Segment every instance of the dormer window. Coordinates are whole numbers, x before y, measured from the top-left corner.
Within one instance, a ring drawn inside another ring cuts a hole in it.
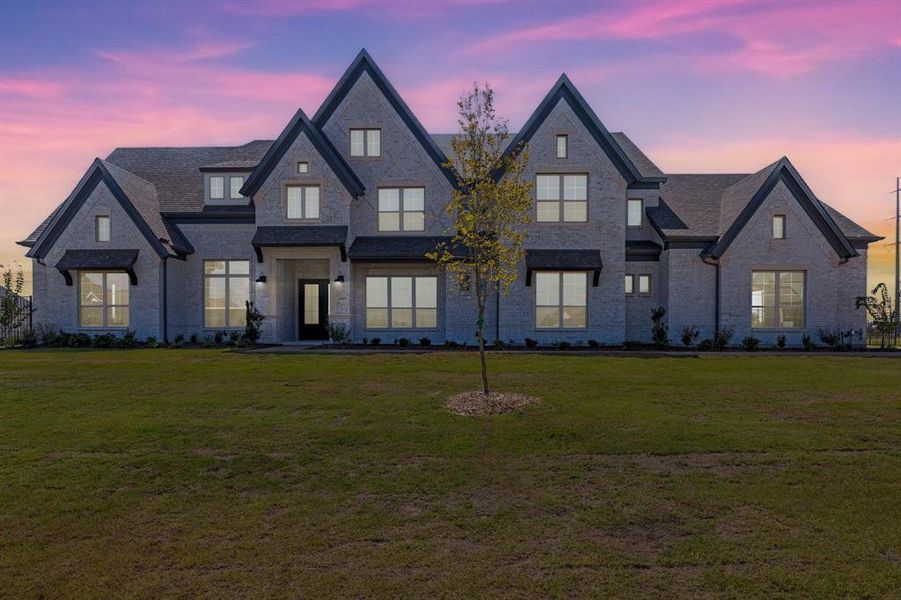
[[[242,198],[240,191],[243,186],[244,182],[244,176],[233,176],[229,178],[230,180],[230,199],[238,199]]]
[[[209,195],[210,199],[224,199],[224,177],[220,176],[211,176],[209,179]]]
[[[380,129],[350,129],[350,156],[355,157],[379,157],[381,153],[380,134]]]
[[[563,159],[567,158],[568,154],[568,135],[556,135],[556,157],[559,159]]]
[[[776,239],[780,240],[785,239],[786,235],[785,228],[785,221],[786,219],[785,215],[774,215],[772,223],[772,233],[773,239]]]
[[[104,215],[95,217],[95,240],[98,242],[109,242],[111,233],[110,222],[110,217]]]
[[[309,171],[309,166],[308,162],[297,162],[297,173],[300,174],[307,174]]]

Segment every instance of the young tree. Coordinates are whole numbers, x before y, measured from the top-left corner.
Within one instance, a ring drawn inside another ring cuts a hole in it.
[[[476,83],[472,90],[458,101],[460,133],[452,139],[453,156],[447,164],[457,173],[459,185],[446,209],[452,220],[450,243],[442,243],[429,256],[452,275],[459,288],[469,289],[477,308],[477,335],[479,346],[483,395],[490,394],[485,353],[484,319],[487,300],[493,289],[506,292],[517,277],[519,265],[524,257],[525,226],[530,222],[531,183],[524,180],[523,175],[528,159],[528,150],[524,145],[505,154],[504,150],[509,134],[506,121],[497,116],[493,103],[494,93],[488,83],[482,88]]]
[[[862,307],[866,309],[872,321],[873,329],[881,336],[881,349],[886,347],[886,338],[891,336],[895,330],[895,324],[896,313],[893,307],[888,288],[885,283],[880,283],[873,288],[871,296],[860,296],[856,298],[855,305],[857,309]]]
[[[20,326],[27,317],[27,309],[21,300],[21,296],[24,285],[24,273],[20,266],[16,265],[15,272],[12,266],[0,265],[3,290],[0,294],[0,328],[7,329],[14,329]]]

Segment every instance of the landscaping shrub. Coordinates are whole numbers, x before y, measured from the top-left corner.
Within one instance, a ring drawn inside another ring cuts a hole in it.
[[[459,343],[453,340],[445,340],[444,345],[447,348],[456,348],[461,347]]]
[[[567,350],[571,348],[572,346],[571,342],[565,341],[559,341],[554,344],[554,345],[557,349],[562,350]]]
[[[330,340],[336,343],[344,343],[350,340],[350,329],[346,323],[340,322],[330,321],[327,326],[327,330]]]
[[[688,325],[683,327],[681,335],[681,341],[685,347],[690,347],[695,341],[699,336],[699,330],[696,326]]]
[[[784,334],[780,334],[777,338],[776,346],[781,349],[786,347],[787,339]]]
[[[734,334],[734,327],[722,328],[714,337],[713,344],[714,350],[721,351],[725,349],[729,344]]]
[[[396,345],[397,345],[401,347],[406,347],[410,345],[410,341],[409,339],[404,337],[405,338],[400,338],[395,341]]]
[[[75,348],[82,347],[88,347],[91,345],[92,341],[90,336],[84,333],[78,333],[76,334],[71,334],[68,338],[68,345]]]
[[[753,336],[747,336],[742,340],[741,344],[741,348],[746,351],[757,351],[759,347],[760,341],[759,339]]]
[[[159,344],[156,338],[152,336],[148,337],[145,343],[147,348],[158,348]]]
[[[379,337],[375,337],[371,339],[369,343],[373,346],[377,346],[381,344],[381,340]]]
[[[253,302],[249,301],[245,301],[245,328],[243,334],[243,342],[248,345],[255,345],[259,339],[261,334],[261,327],[264,316],[260,311],[256,309]]]
[[[109,348],[113,346],[115,341],[115,337],[109,334],[101,334],[93,337],[92,343],[93,348]]]
[[[698,343],[697,348],[700,351],[708,352],[714,350],[714,341],[709,338],[705,338]]]
[[[591,339],[587,342],[588,347],[594,349],[599,348],[600,344],[597,340]]]
[[[184,346],[185,339],[183,335],[182,334],[178,334],[174,339],[173,346],[175,348],[180,348]]]
[[[123,334],[121,341],[121,347],[126,348],[134,348],[137,344],[137,339],[136,332],[128,328]]]
[[[842,342],[842,332],[837,329],[818,328],[818,336],[821,342],[822,342],[828,347],[835,350]]]
[[[369,343],[369,338],[367,337],[363,337],[362,340],[363,345],[368,345]]]
[[[526,347],[529,348],[533,348],[537,347],[538,343],[538,341],[527,337],[524,341]]]
[[[203,347],[207,348],[215,346],[214,345],[213,338],[210,336],[205,336],[202,343]]]
[[[668,333],[666,324],[662,321],[667,311],[664,307],[660,306],[651,310],[652,330],[652,341],[658,346],[666,346],[668,343]]]
[[[216,331],[214,335],[214,343],[217,345],[222,345],[223,341],[223,332],[221,331]]]
[[[429,337],[423,337],[419,339],[419,345],[424,346],[430,346],[432,342]]]
[[[229,337],[227,344],[230,346],[235,346],[239,345],[241,338],[241,333],[237,331],[232,331],[228,333]]]
[[[38,339],[37,334],[32,328],[27,328],[20,337],[19,343],[25,348],[32,348],[36,347],[38,343]]]
[[[802,344],[805,350],[810,351],[814,350],[817,346],[817,344],[810,335],[805,333],[802,338]]]

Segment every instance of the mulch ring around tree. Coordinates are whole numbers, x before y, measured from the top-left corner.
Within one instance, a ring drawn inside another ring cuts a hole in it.
[[[450,397],[444,404],[445,408],[456,414],[466,416],[476,416],[493,415],[509,413],[539,402],[538,398],[524,395],[502,392],[491,392],[486,396],[479,390],[461,393]]]

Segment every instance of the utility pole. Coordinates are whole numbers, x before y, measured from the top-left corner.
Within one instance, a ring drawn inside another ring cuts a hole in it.
[[[894,292],[895,324],[895,344],[901,344],[901,177],[896,177],[896,220],[895,261],[895,288]]]

